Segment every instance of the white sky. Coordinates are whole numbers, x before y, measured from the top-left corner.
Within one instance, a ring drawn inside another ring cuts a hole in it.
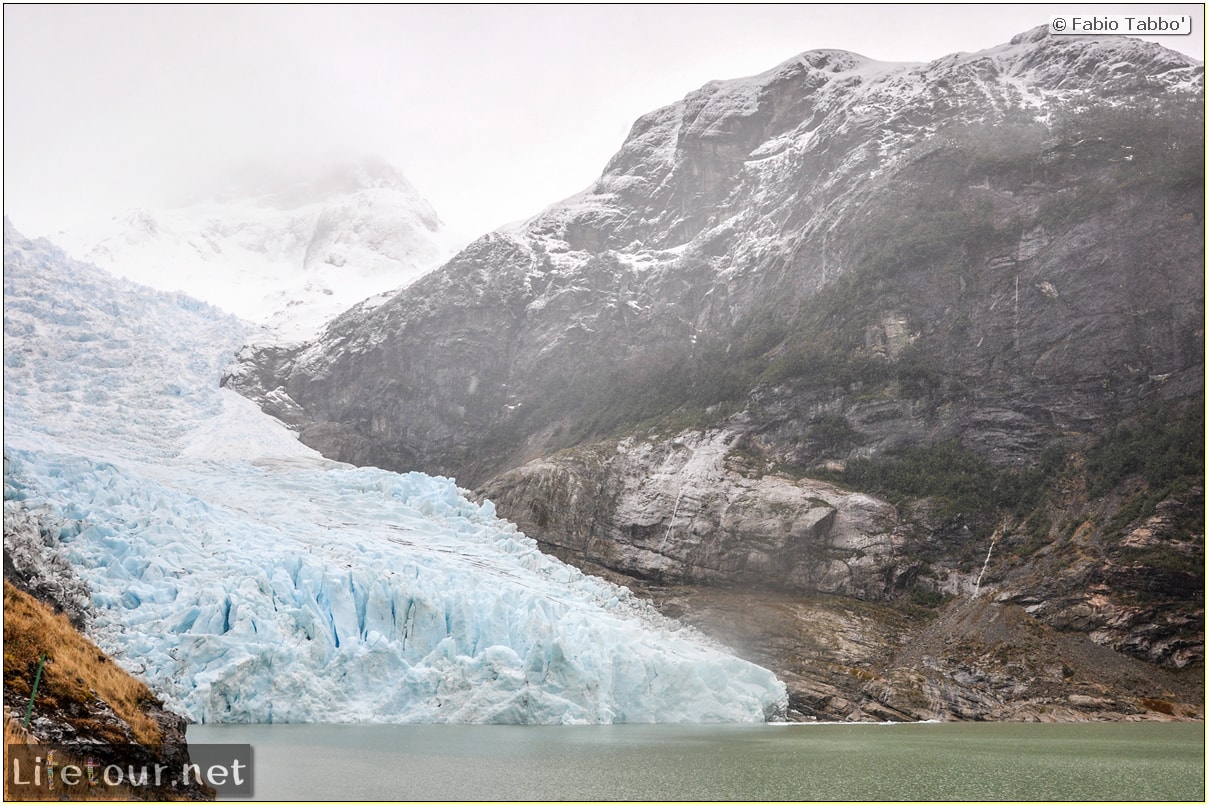
[[[1166,46],[1204,59],[1204,6],[1197,4],[808,6],[804,5],[454,6],[62,6],[4,5],[4,209],[18,229],[37,236],[137,206],[158,207],[223,183],[236,163],[311,160],[323,154],[373,153],[398,164],[453,230],[472,236],[530,215],[592,183],[639,115],[679,99],[708,81],[757,74],[807,49],[838,48],[886,61],[923,61],[997,45],[1059,13],[1181,13],[1195,16],[1193,36],[1155,37]]]

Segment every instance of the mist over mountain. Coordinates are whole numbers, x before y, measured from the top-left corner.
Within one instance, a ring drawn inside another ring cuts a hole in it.
[[[1202,63],[1155,45],[1125,38],[1051,37],[1040,27],[983,52],[954,54],[926,64],[892,64],[837,50],[808,51],[752,78],[714,82],[639,119],[594,186],[514,227],[484,236],[385,303],[353,307],[310,343],[287,349],[245,348],[223,381],[297,429],[303,442],[342,462],[456,475],[558,556],[629,583],[774,669],[791,684],[790,704],[801,718],[1158,718],[1198,715],[1203,689],[1204,80]]]
[[[397,168],[381,160],[369,157],[352,160],[326,160],[303,165],[268,162],[240,169],[238,177],[182,205],[156,209],[137,209],[54,236],[69,252],[123,276],[163,290],[181,290],[269,328],[268,341],[296,341],[313,336],[326,321],[356,303],[379,292],[396,291],[446,260],[457,245],[435,211]]]

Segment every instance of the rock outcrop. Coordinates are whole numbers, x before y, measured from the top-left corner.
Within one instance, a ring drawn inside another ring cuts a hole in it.
[[[494,478],[479,492],[507,511],[526,533],[540,535],[543,548],[571,562],[593,564],[659,583],[724,583],[884,600],[909,574],[902,571],[895,545],[902,542],[896,509],[884,502],[818,481],[755,473],[730,451],[738,437],[732,432],[718,431],[657,441],[626,439],[617,444],[589,446],[531,462]]]
[[[1204,718],[1201,670],[1165,669],[1099,645],[1082,633],[1056,630],[1017,606],[987,597],[953,599],[934,612],[858,601],[847,597],[809,597],[779,592],[714,586],[654,585],[640,580],[630,583],[666,611],[724,640],[740,654],[777,671],[790,689],[789,716],[792,720],[898,721],[941,720],[1056,722],[1085,721],[1196,721]]]
[[[90,621],[91,611],[91,592],[86,582],[78,576],[70,563],[59,549],[57,526],[32,513],[17,501],[4,503],[4,578],[66,616],[77,629],[84,630]]]

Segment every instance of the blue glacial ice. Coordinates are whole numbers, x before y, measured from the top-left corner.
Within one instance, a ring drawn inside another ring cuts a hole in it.
[[[187,297],[146,289],[69,259],[46,241],[28,241],[5,225],[5,507],[27,507],[54,527],[60,547],[93,591],[92,636],[125,667],[146,679],[171,707],[200,722],[354,722],[579,723],[758,721],[784,707],[785,689],[773,674],[727,653],[687,628],[663,618],[628,592],[546,556],[488,503],[475,504],[449,479],[350,466],[325,460],[250,402],[217,385],[223,366],[247,337],[250,325]]]

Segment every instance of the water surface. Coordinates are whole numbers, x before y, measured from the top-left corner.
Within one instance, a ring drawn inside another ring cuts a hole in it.
[[[630,725],[567,727],[538,726],[376,725],[202,725],[189,728],[189,742],[253,744],[256,799],[427,800],[1111,800],[1205,800],[1205,733],[1203,724],[1087,724],[919,723],[890,725],[846,724],[715,726]]]

